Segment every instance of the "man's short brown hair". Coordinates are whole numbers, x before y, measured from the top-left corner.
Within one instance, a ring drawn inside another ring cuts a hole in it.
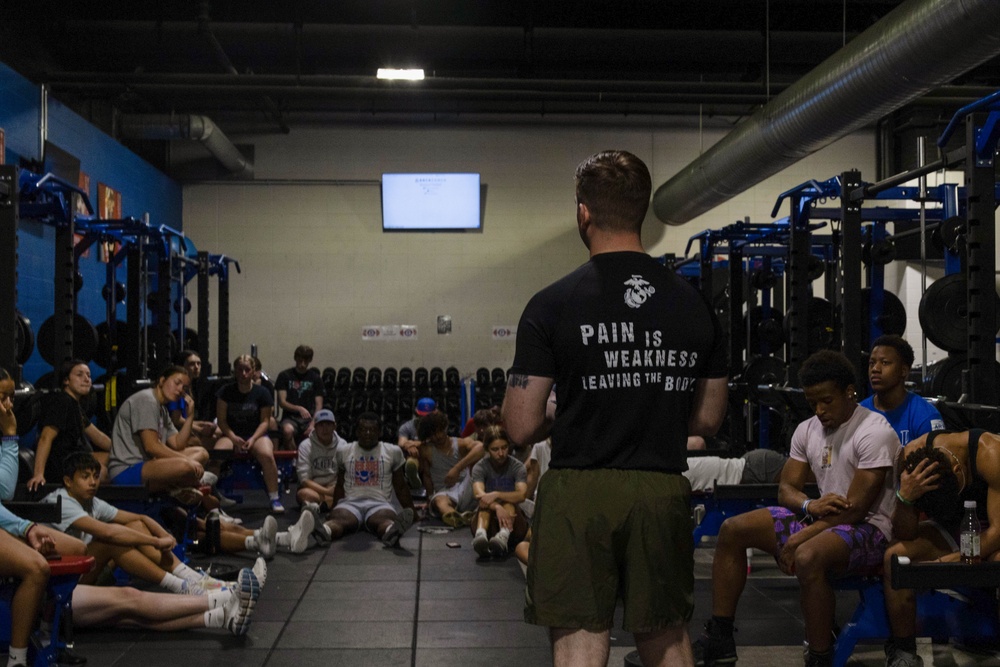
[[[639,233],[648,208],[652,189],[650,175],[647,167],[639,158],[629,152],[618,150],[608,150],[593,155],[579,165],[576,171],[576,201],[586,206],[596,227],[600,230]]]
[[[312,361],[314,355],[314,351],[310,346],[304,345],[299,345],[294,352],[294,360],[302,360],[308,363]]]

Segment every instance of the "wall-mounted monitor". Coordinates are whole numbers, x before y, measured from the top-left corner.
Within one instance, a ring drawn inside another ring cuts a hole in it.
[[[381,182],[383,231],[481,231],[481,196],[480,173],[384,173]]]

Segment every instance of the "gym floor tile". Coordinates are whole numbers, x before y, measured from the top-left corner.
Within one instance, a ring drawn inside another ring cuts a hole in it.
[[[314,581],[302,597],[302,601],[317,600],[338,603],[349,601],[358,601],[368,604],[384,600],[415,600],[416,592],[416,581],[411,581]]]
[[[299,667],[410,667],[412,661],[410,648],[404,649],[342,649],[335,652],[323,649],[292,649],[274,653],[266,663],[267,667],[285,667],[291,665]]]
[[[327,622],[307,622],[297,621],[288,623],[277,642],[274,649],[281,651],[288,649],[366,649],[371,648],[411,650],[413,637],[412,620],[401,622],[385,622],[355,621],[331,623]]]
[[[523,647],[548,647],[549,643],[547,631],[540,627],[528,625],[518,619],[509,621],[419,622],[417,633],[417,646],[423,648],[464,648],[501,649]]]
[[[428,599],[422,596],[419,609],[419,618],[420,622],[429,621],[447,621],[458,622],[469,621],[514,620],[521,619],[523,615],[524,601],[523,594],[493,599],[467,599],[458,601],[443,599]]]
[[[550,648],[546,647],[505,648],[499,651],[482,648],[430,649],[417,648],[415,667],[495,667],[499,664],[512,665],[523,665],[527,667],[539,667],[552,664]],[[608,662],[616,667],[622,663]]]
[[[328,622],[359,621],[380,622],[378,621],[397,622],[412,621],[415,610],[415,600],[380,600],[377,605],[368,605],[358,601],[343,601],[335,599],[315,599],[303,600],[297,607],[291,620],[295,622],[324,621]]]

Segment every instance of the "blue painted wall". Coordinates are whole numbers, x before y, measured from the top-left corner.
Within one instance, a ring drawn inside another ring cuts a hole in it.
[[[121,145],[50,96],[48,106],[48,141],[80,159],[82,171],[90,176],[90,199],[96,203],[98,183],[103,183],[122,193],[122,215],[140,218],[148,211],[152,223],[182,229],[182,193],[180,185]],[[41,323],[53,314],[54,228],[39,223],[22,220],[19,226],[18,309],[29,319],[36,334]],[[21,158],[40,160],[39,118],[40,89],[0,62],[0,127],[5,131],[5,163],[16,165]],[[105,265],[99,261],[96,247],[78,263],[85,286],[78,296],[78,312],[96,325],[105,319],[105,304],[100,291],[105,283]],[[52,369],[35,350],[24,369],[24,377],[31,382]],[[125,267],[120,267],[118,280],[125,282]],[[119,319],[125,319],[124,304],[119,304]],[[104,371],[92,363],[92,371],[96,376]]]

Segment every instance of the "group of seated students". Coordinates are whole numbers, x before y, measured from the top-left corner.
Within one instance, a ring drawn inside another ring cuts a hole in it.
[[[747,549],[752,547],[773,555],[781,571],[798,579],[808,651],[805,656],[806,666],[832,665],[835,583],[837,577],[883,575],[886,609],[891,635],[885,645],[886,667],[911,667],[924,665],[916,650],[916,604],[914,591],[892,588],[888,575],[892,555],[907,556],[913,562],[959,560],[958,535],[964,500],[974,500],[985,527],[980,539],[982,560],[1000,560],[1000,436],[981,431],[946,432],[939,412],[930,403],[906,390],[905,383],[914,360],[913,349],[900,336],[884,336],[873,341],[868,374],[874,394],[859,404],[853,365],[841,352],[821,351],[810,356],[799,369],[799,379],[813,416],[799,424],[792,437],[789,457],[779,472],[778,505],[727,518],[721,527],[712,566],[712,613],[699,640],[693,646],[697,665],[728,665],[737,661],[734,633],[736,609],[747,580]],[[803,488],[814,477],[822,495],[810,500]]]
[[[400,427],[398,443],[381,442],[379,415],[365,412],[357,418],[355,443],[339,437],[334,412],[323,408],[321,379],[309,369],[313,351],[302,345],[295,352],[296,366],[278,376],[277,400],[286,415],[276,424],[272,391],[261,386],[260,361],[243,354],[233,362],[235,381],[217,389],[215,420],[198,420],[189,387],[200,376],[200,359],[192,351],[161,373],[151,388],[135,393],[120,406],[110,439],[85,420],[79,403],[91,390],[89,367],[81,361],[68,362],[59,372],[59,386],[44,408],[30,489],[55,480],[65,486],[50,496],[63,498],[63,520],[49,527],[22,521],[0,506],[0,575],[18,577],[9,665],[24,665],[24,648],[39,612],[47,576],[46,554],[90,554],[101,564],[113,562],[135,578],[170,593],[147,593],[127,587],[92,587],[94,575],[85,575],[73,596],[74,618],[78,626],[118,624],[164,629],[224,626],[237,635],[246,631],[276,547],[300,553],[313,537],[320,546],[364,529],[392,548],[417,519],[412,491],[426,496],[428,515],[453,528],[468,526],[477,556],[528,559],[534,492],[550,458],[550,441],[518,446],[507,437],[496,408],[477,411],[459,438],[448,435],[449,421],[429,397],[418,401],[414,419]],[[913,361],[913,349],[898,335],[875,340],[868,369],[873,395],[859,404],[853,365],[843,354],[821,350],[803,363],[799,375],[807,403],[814,414],[795,429],[788,456],[763,448],[739,458],[690,457],[687,475],[694,490],[708,490],[715,484],[778,482],[779,505],[732,517],[722,525],[714,557],[712,615],[694,649],[699,665],[735,663],[735,611],[746,580],[748,547],[771,553],[782,571],[799,579],[808,646],[806,665],[831,665],[834,594],[830,577],[878,573],[895,553],[915,560],[958,560],[956,540],[963,499],[975,499],[987,525],[981,540],[983,559],[1000,556],[1000,436],[982,432],[948,433],[935,407],[904,387]],[[203,507],[223,517],[217,548],[232,552],[246,550],[263,556],[233,584],[217,581],[185,565],[173,555],[174,538],[153,519],[113,508],[94,496],[103,481],[173,494],[182,504]],[[280,534],[272,514],[254,531],[221,512],[215,492],[203,493],[217,475],[205,471],[210,447],[251,455],[260,465],[273,514],[281,512],[271,433],[296,440],[299,520]],[[885,646],[889,667],[922,665],[915,649],[915,596],[884,585],[892,636]],[[4,433],[0,473],[0,499],[10,499],[16,482],[18,442],[12,404],[13,381],[0,374],[0,427]],[[822,496],[811,500],[803,489],[815,479]],[[556,412],[554,389],[547,409]]]

